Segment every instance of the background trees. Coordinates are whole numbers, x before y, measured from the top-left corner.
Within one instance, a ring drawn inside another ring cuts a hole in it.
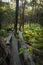
[[[23,1],[20,0],[18,1],[16,1],[16,5],[15,6],[17,7],[14,7],[15,2],[14,4],[4,3],[1,2],[0,7],[0,30],[1,28],[2,21],[3,23],[5,22],[10,24],[10,23],[14,23],[15,25],[14,27],[17,31],[17,21],[20,25],[19,29],[20,27],[21,29],[21,25],[24,29],[24,22],[25,24],[27,20],[29,23],[37,23],[41,24],[42,23],[43,25],[42,19],[43,21],[42,17],[43,19],[43,14],[42,16],[43,12],[43,1],[41,0],[42,1],[38,0],[29,0],[31,1],[25,0],[21,0]],[[18,9],[19,9],[19,10],[18,11]],[[15,13],[15,11],[16,11],[16,12]],[[15,18],[15,16],[16,16],[16,17]],[[18,19],[18,17],[19,17],[19,18]],[[8,22],[6,22],[6,21],[7,21]],[[14,22],[14,21],[15,21],[16,22]],[[3,22],[3,21],[4,21],[4,22]]]
[[[1,30],[1,25],[5,24],[6,23],[10,23],[14,22],[15,17],[15,13],[14,6],[13,4],[6,3],[2,3],[1,1],[0,8],[0,28]],[[13,5],[13,10],[12,8]]]

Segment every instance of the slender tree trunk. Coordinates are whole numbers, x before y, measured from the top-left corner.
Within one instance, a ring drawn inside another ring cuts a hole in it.
[[[15,30],[15,35],[17,32],[17,28],[18,18],[18,14],[19,4],[19,0],[16,0],[16,19],[14,28]]]
[[[23,32],[24,30],[24,26],[25,20],[24,22],[25,17],[24,13],[25,15],[25,12],[26,0],[25,0],[23,10],[23,15],[22,13],[23,17],[22,15],[23,19]]]
[[[26,5],[26,0],[25,1],[23,5],[23,0],[22,0],[22,13],[21,13],[21,22],[20,25],[22,25],[22,28],[24,30],[24,13],[25,13],[25,5]],[[21,26],[20,27],[21,27]]]
[[[0,30],[1,28],[2,20],[0,20]]]
[[[0,30],[1,28],[1,22],[0,24]]]

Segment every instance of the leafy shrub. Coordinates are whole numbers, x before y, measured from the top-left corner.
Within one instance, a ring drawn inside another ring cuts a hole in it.
[[[0,31],[0,35],[5,36],[6,32],[4,29],[1,29]]]
[[[33,47],[41,49],[43,46],[43,27],[42,27],[38,24],[31,24],[31,26],[25,25],[23,35],[23,37],[25,41],[30,43]]]

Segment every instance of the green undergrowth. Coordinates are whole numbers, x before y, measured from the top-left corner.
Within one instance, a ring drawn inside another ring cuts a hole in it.
[[[23,37],[26,42],[31,44],[32,46],[41,50],[42,52],[43,50],[43,27],[40,26],[42,25],[36,24],[32,24],[30,25],[25,25],[24,27],[24,31],[21,33],[23,33]]]
[[[35,49],[39,49],[42,53],[43,54],[43,27],[40,24],[31,24],[31,25],[28,25],[28,24],[24,25],[24,31],[22,31],[23,37],[27,45],[27,51],[28,51],[28,53],[29,53],[33,56],[35,55],[35,57],[37,56],[35,54],[34,52],[36,52]],[[35,62],[35,65],[41,65],[38,63],[38,61]],[[43,57],[42,56],[38,56],[40,59],[43,59]],[[37,60],[37,59],[36,59]]]
[[[4,41],[8,40],[7,39],[8,33],[9,31],[8,30],[12,31],[14,27],[14,24],[8,24],[6,25],[7,24],[3,25],[1,31],[0,29],[0,34],[3,38]]]

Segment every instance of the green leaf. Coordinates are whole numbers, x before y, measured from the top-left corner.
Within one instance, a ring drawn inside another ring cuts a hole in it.
[[[23,52],[24,51],[23,48],[19,48],[19,54],[21,55]]]

